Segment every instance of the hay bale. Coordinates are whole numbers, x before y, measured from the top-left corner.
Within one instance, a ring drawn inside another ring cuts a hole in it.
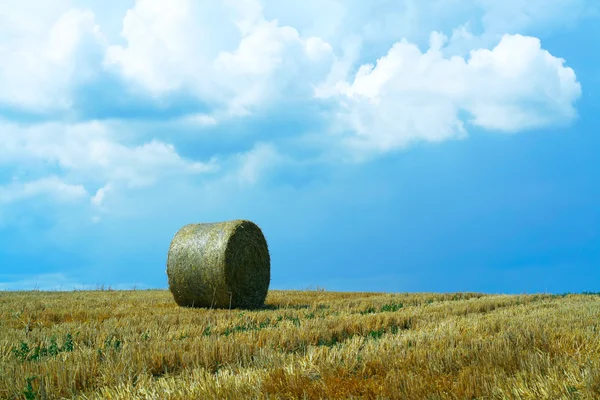
[[[257,308],[263,305],[267,294],[270,281],[270,258],[267,243],[260,228],[249,220],[235,220],[217,223],[206,223],[186,225],[177,232],[171,243],[168,255],[167,268],[169,287],[177,304],[181,306],[227,308]]]

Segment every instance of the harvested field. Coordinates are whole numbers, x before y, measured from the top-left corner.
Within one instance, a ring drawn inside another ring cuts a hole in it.
[[[414,294],[340,293],[321,291],[269,291],[265,307],[257,311],[179,307],[168,290],[136,291],[0,292],[0,399],[80,398],[85,399],[218,399],[279,398],[456,399],[600,399],[600,294],[557,295],[487,295],[474,293]]]

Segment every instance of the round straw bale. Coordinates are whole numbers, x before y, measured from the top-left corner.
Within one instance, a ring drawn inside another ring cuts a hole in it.
[[[235,220],[217,223],[206,223],[186,225],[177,232],[171,243],[168,255],[166,272],[168,276],[169,287],[177,304],[181,306],[225,308],[260,308],[264,303],[270,282],[270,258],[267,243],[263,234],[259,227],[251,221],[243,220]]]

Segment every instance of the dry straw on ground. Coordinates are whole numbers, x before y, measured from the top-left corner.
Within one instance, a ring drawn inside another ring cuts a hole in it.
[[[251,221],[243,220],[236,220],[216,223],[189,224],[180,229],[172,240],[168,254],[167,271],[169,287],[177,304],[181,306],[223,308],[257,308],[263,305],[267,294],[270,281],[270,258],[267,243],[263,234],[259,227]]]

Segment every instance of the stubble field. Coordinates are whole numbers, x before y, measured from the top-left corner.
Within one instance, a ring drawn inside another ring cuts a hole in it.
[[[342,293],[320,291],[270,291],[265,308],[257,311],[178,308],[169,291],[102,291],[60,292],[0,292],[0,399],[46,399],[69,398],[92,399],[321,399],[600,399],[600,294],[545,295],[487,295],[474,293],[416,294]]]

